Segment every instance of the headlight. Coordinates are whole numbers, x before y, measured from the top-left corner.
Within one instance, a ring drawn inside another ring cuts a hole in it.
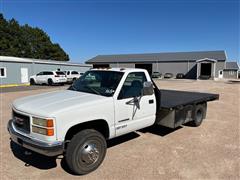
[[[36,117],[32,117],[32,132],[48,136],[53,136],[54,134],[54,120],[52,119],[45,119]]]
[[[35,126],[32,126],[32,132],[44,135],[49,136],[53,136],[54,134],[54,129],[48,129]]]
[[[46,119],[34,117],[32,119],[34,125],[36,125],[44,127],[53,127],[54,123],[53,125],[53,119]]]

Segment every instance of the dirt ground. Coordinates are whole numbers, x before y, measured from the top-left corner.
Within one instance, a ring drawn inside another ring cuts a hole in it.
[[[11,144],[7,130],[7,123],[11,116],[11,104],[14,99],[24,96],[65,88],[61,87],[46,89],[1,93],[1,119],[0,123],[1,143],[0,161],[1,165],[0,170],[1,179],[103,179],[184,179],[240,179],[240,131],[240,84],[229,83],[225,82],[172,80],[166,81],[156,81],[160,88],[167,89],[173,89],[191,91],[211,92],[220,94],[220,101],[209,102],[207,117],[201,126],[196,128],[187,126],[183,126],[175,130],[161,127],[149,128],[126,135],[115,139],[108,142],[108,148],[106,157],[102,165],[95,171],[87,175],[81,177],[70,174],[64,162],[61,157],[56,159],[44,157],[34,153],[31,155],[25,155],[23,149],[15,144]]]

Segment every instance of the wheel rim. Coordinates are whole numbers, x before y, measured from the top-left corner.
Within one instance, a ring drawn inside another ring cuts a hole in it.
[[[79,159],[80,163],[86,166],[89,166],[94,164],[98,161],[100,154],[100,148],[101,150],[99,142],[98,142],[94,140],[90,140],[92,141],[87,141],[81,148]]]
[[[202,120],[203,114],[200,108],[197,112],[196,117],[197,122],[201,122]]]

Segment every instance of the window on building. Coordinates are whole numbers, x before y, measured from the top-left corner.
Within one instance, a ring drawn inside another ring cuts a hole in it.
[[[4,67],[0,67],[0,78],[5,78],[6,76],[6,68]]]

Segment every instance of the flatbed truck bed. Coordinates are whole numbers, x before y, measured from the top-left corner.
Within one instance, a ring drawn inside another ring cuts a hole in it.
[[[161,94],[161,100],[160,107],[164,109],[169,109],[178,108],[179,106],[183,106],[191,104],[196,104],[211,101],[219,99],[219,95],[217,94],[206,93],[192,92],[185,91],[167,90],[160,90]]]
[[[161,125],[164,126],[171,128],[175,128],[181,125],[191,121],[196,122],[198,118],[200,122],[194,125],[197,126],[201,124],[200,120],[204,119],[206,118],[207,106],[207,102],[209,101],[213,101],[219,99],[219,95],[217,94],[206,93],[192,92],[185,91],[167,90],[158,90],[158,93],[155,92],[157,101],[158,101],[158,107],[156,115],[156,120],[155,124]]]

